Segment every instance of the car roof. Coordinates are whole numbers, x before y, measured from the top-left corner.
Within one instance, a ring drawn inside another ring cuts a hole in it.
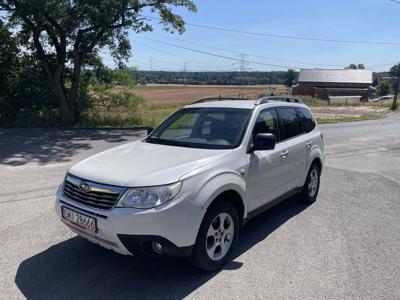
[[[185,107],[190,108],[229,108],[248,109],[252,109],[256,106],[257,100],[224,100],[222,101],[216,100],[214,101],[200,102],[198,103],[190,104]]]
[[[284,96],[280,97],[275,96],[273,97],[265,97],[258,100],[243,100],[231,99],[233,100],[228,99],[220,100],[216,99],[216,100],[199,101],[185,106],[185,108],[227,108],[246,109],[250,109],[252,110],[259,107],[261,108],[281,106],[304,107],[308,107],[302,103],[297,102],[293,102],[279,101],[279,99],[284,99],[288,98],[295,99],[292,97],[288,97]]]

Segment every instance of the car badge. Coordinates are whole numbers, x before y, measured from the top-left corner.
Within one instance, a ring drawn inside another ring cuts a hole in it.
[[[83,182],[79,184],[79,188],[81,191],[86,193],[90,191],[90,187],[87,183]]]

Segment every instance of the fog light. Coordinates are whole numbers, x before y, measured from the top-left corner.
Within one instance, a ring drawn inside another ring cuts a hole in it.
[[[152,245],[153,251],[157,254],[161,254],[162,252],[162,246],[161,244],[157,242],[153,242]]]

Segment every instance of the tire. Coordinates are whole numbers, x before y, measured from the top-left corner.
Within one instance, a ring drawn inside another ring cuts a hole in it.
[[[230,259],[238,238],[239,232],[239,221],[237,212],[233,205],[228,202],[218,202],[210,206],[201,224],[193,251],[190,258],[191,264],[198,268],[208,272],[216,270],[222,267]]]
[[[307,175],[307,179],[302,189],[301,196],[302,200],[306,203],[311,204],[309,203],[314,203],[317,199],[318,194],[320,185],[320,176],[321,172],[320,168],[317,163],[313,163],[311,166]]]

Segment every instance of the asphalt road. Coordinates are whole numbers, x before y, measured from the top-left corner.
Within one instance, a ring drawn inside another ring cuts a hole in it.
[[[0,131],[0,299],[28,298],[33,299],[70,299],[74,298],[97,299],[119,298],[126,299],[177,299],[186,297],[196,299],[251,299],[255,298],[274,299],[400,299],[400,114],[394,114],[382,120],[322,125],[326,144],[326,161],[318,202],[306,207],[292,198],[250,222],[243,228],[234,260],[221,271],[209,274],[198,271],[184,261],[173,259],[156,260],[122,256],[94,245],[76,236],[65,228],[57,218],[53,208],[55,190],[69,167],[79,160],[105,149],[139,138],[144,133],[131,131],[96,131],[20,130]]]

